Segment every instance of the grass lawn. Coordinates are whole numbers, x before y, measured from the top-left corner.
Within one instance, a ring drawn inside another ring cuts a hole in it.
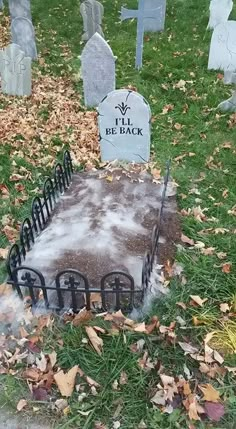
[[[180,316],[186,321],[185,330],[177,324],[175,331],[179,341],[201,345],[206,334],[222,327],[221,303],[228,303],[232,312],[236,314],[235,270],[236,254],[236,186],[236,114],[221,114],[216,108],[219,103],[230,96],[230,88],[224,85],[221,73],[207,71],[208,53],[211,33],[206,31],[208,19],[208,3],[204,0],[168,0],[166,30],[161,34],[145,34],[143,69],[139,73],[134,67],[135,58],[136,22],[130,20],[120,23],[119,16],[121,5],[136,9],[137,0],[101,0],[105,7],[104,34],[117,58],[117,88],[132,86],[149,101],[152,113],[152,153],[158,167],[164,170],[166,160],[172,159],[172,175],[178,186],[178,202],[184,234],[194,241],[195,245],[188,248],[179,246],[176,257],[177,262],[183,264],[185,280],[171,279],[168,297],[154,304],[153,312],[166,327]],[[59,156],[64,146],[77,150],[77,139],[83,139],[87,131],[80,134],[71,126],[62,130],[60,123],[68,98],[71,103],[70,107],[78,116],[82,129],[91,121],[91,161],[97,163],[96,140],[93,149],[94,129],[94,112],[86,113],[82,103],[82,85],[80,77],[80,63],[82,24],[78,0],[32,0],[32,12],[38,41],[39,61],[34,64],[34,76],[37,81],[37,92],[32,101],[26,99],[13,102],[13,98],[0,95],[0,125],[9,110],[16,121],[17,109],[24,112],[16,132],[0,131],[0,219],[2,230],[0,237],[0,249],[10,245],[3,227],[11,225],[13,237],[19,221],[27,215],[31,201],[51,167],[54,159]],[[172,414],[162,413],[150,403],[153,388],[160,382],[156,371],[145,372],[137,364],[137,355],[131,352],[130,345],[144,336],[149,356],[163,365],[168,375],[180,376],[187,367],[192,373],[193,385],[200,377],[202,382],[210,383],[208,377],[198,372],[198,364],[177,345],[160,336],[153,337],[131,334],[104,337],[104,351],[100,357],[82,341],[84,329],[54,324],[55,328],[44,341],[45,352],[56,346],[59,366],[67,370],[77,364],[102,386],[97,397],[88,393],[81,406],[76,393],[70,398],[70,413],[55,422],[54,427],[60,429],[80,428],[91,429],[115,428],[114,421],[119,421],[122,429],[145,428],[140,422],[144,421],[148,429],[201,429],[205,428],[236,429],[236,380],[232,373],[228,373],[222,378],[210,381],[218,390],[225,405],[225,414],[220,422],[200,421],[190,422],[186,413],[177,407]],[[1,378],[0,404],[8,404],[15,408],[18,399],[22,397],[22,384],[8,375]],[[225,360],[224,365],[236,368],[236,340],[234,332],[227,347],[226,341],[217,345]],[[128,383],[114,390],[114,383],[123,371],[128,375]],[[190,295],[197,295],[206,300],[203,307],[190,305]],[[5,278],[4,260],[1,264],[1,281]],[[7,25],[6,16],[0,16],[0,23]],[[57,346],[58,337],[63,339],[64,347]],[[14,173],[22,176],[18,181],[13,178]],[[175,304],[179,302],[186,304],[186,309]],[[236,19],[236,6],[231,17]],[[14,126],[14,120],[8,126]]]

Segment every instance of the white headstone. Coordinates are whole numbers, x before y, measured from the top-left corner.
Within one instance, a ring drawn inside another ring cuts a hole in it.
[[[27,18],[30,20],[32,19],[31,13],[31,9],[30,0],[8,0],[10,13],[11,17],[12,20],[18,17],[22,17]]]
[[[163,31],[165,26],[166,6],[166,0],[145,0],[145,10],[147,11],[151,9],[155,9],[158,8],[158,17],[154,16],[152,17],[154,18],[145,18],[144,21],[144,31],[156,32]]]
[[[25,56],[24,52],[20,48],[17,44],[10,44],[8,47],[0,51],[0,63],[1,85],[1,89],[4,94],[22,96],[27,95],[28,97],[31,93],[31,58]]]
[[[139,93],[125,89],[119,89],[108,94],[98,107],[99,117],[99,125],[101,152],[102,161],[109,161],[116,160],[140,163],[144,163],[149,161],[150,151],[150,127],[151,113],[149,105],[145,99]]]
[[[228,22],[220,24],[214,29],[211,41],[208,65],[208,69],[228,71],[236,71],[236,21],[228,21]]]
[[[233,7],[233,1],[231,0],[211,0],[209,9],[210,11],[210,16],[207,29],[213,29],[219,24],[227,22]]]
[[[103,36],[103,33],[101,25],[102,25],[102,20],[104,13],[104,9],[103,5],[96,0],[84,0],[80,7],[80,12],[82,16],[83,20],[84,29],[84,33],[81,40],[88,41],[96,32]]]
[[[107,94],[115,89],[115,58],[110,47],[104,39],[96,32],[87,43],[82,52],[81,59],[81,66],[84,91],[84,97],[85,105],[92,107],[97,106],[100,102]]]
[[[31,21],[29,19],[21,17],[20,17],[13,19],[11,26],[12,41],[20,46],[23,51],[24,51],[26,56],[31,58],[33,59],[37,59],[37,51],[35,41],[35,35],[34,28]]]
[[[236,112],[236,91],[234,91],[231,97],[228,99],[222,102],[218,105],[218,109],[219,109],[223,112]],[[231,84],[232,84],[236,85],[236,74],[235,72],[227,71],[224,75],[224,83],[228,85]]]

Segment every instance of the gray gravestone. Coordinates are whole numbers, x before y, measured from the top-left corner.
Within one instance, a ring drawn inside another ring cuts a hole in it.
[[[20,48],[17,44],[10,44],[8,47],[0,51],[0,63],[1,85],[1,89],[4,94],[22,96],[27,95],[28,97],[31,93],[31,58],[25,56],[24,52]]]
[[[210,11],[210,16],[207,29],[213,29],[219,24],[227,22],[233,7],[233,1],[231,0],[211,0],[209,9]]]
[[[228,21],[228,22],[220,24],[214,29],[211,41],[208,65],[208,69],[228,71],[236,71],[236,21]]]
[[[14,43],[18,44],[25,53],[26,57],[30,57],[33,59],[37,59],[37,52],[35,40],[35,34],[34,29],[32,23],[29,19],[21,17],[17,18],[16,18],[12,21],[11,28],[12,39],[13,43]]]
[[[108,94],[98,107],[99,117],[99,125],[101,152],[102,161],[109,161],[116,160],[140,163],[148,162],[150,154],[150,127],[151,113],[149,105],[145,99],[139,93],[125,89],[119,89]]]
[[[220,103],[218,107],[222,112],[236,112],[236,91],[234,91],[231,97],[228,99]],[[232,84],[236,85],[236,73],[232,72],[225,72],[224,81],[225,84]]]
[[[101,25],[102,25],[102,20],[104,13],[104,8],[102,4],[95,0],[84,0],[80,7],[80,11],[83,19],[84,31],[84,33],[82,37],[82,40],[87,41],[96,33],[97,33],[103,36],[103,33]]]
[[[156,32],[163,31],[165,26],[166,6],[166,0],[145,0],[145,10],[147,11],[150,9],[154,9],[158,8],[158,16],[154,17],[154,19],[152,18],[148,18],[144,19],[144,31]]]
[[[154,20],[158,19],[159,15],[159,10],[157,7],[153,9],[145,9],[145,0],[139,0],[138,5],[138,9],[132,10],[122,7],[121,12],[121,20],[131,19],[136,18],[137,20],[137,28],[136,51],[136,58],[135,65],[138,70],[142,67],[143,46],[144,40],[143,42],[144,36],[144,23],[146,18]]]
[[[107,94],[115,89],[115,58],[110,47],[104,39],[97,33],[95,33],[85,46],[81,56],[81,65],[83,82],[85,106],[96,107]]]
[[[32,18],[31,13],[31,9],[30,0],[8,0],[11,19],[13,20],[16,18],[21,17],[28,18],[30,21]]]

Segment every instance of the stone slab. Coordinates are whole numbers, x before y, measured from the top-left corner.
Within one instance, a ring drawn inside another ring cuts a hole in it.
[[[210,10],[210,15],[208,24],[207,29],[209,29],[213,30],[219,24],[227,22],[233,7],[233,1],[231,0],[211,0],[210,5],[209,12]]]
[[[115,89],[116,82],[115,71],[115,58],[110,47],[104,39],[97,33],[95,33],[86,44],[81,56],[81,66],[83,83],[84,93],[84,101],[86,106],[93,107],[97,106],[107,94]]]
[[[152,32],[156,32],[163,31],[165,26],[166,8],[166,0],[146,0],[145,3],[145,10],[147,11],[150,9],[158,9],[158,16],[154,16],[153,18],[145,18],[144,21],[144,31]]]
[[[31,11],[31,4],[30,0],[8,0],[9,8],[12,21],[13,20],[16,18],[21,17],[28,18],[26,19],[32,20]]]
[[[122,89],[111,92],[100,104],[98,108],[99,116],[99,125],[101,152],[102,161],[111,161],[116,160],[140,163],[144,163],[149,161],[150,153],[150,127],[151,113],[149,105],[145,99],[139,94],[133,91]]]
[[[236,21],[228,21],[228,22],[220,24],[214,29],[211,41],[210,48],[208,65],[208,69],[228,71],[236,72]]]
[[[31,21],[29,19],[21,17],[18,17],[13,20],[11,25],[11,29],[12,39],[13,43],[18,44],[25,53],[26,57],[30,57],[33,59],[37,59],[37,52],[35,40],[35,35],[34,28]]]
[[[80,12],[82,16],[83,20],[84,33],[83,34],[82,39],[83,41],[87,41],[96,33],[100,34],[101,36],[105,36],[103,35],[102,26],[102,20],[104,13],[104,9],[103,5],[96,0],[85,0],[81,3],[80,8]]]
[[[20,48],[17,44],[10,44],[8,47],[0,51],[0,63],[1,85],[1,89],[4,94],[20,96],[29,96],[31,93],[31,58],[25,56],[24,52]]]

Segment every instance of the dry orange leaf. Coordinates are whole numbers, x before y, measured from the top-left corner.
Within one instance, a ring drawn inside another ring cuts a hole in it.
[[[200,390],[201,390],[204,395],[203,400],[206,401],[215,402],[219,402],[220,398],[219,392],[210,384],[203,384],[205,385],[200,385],[198,386]]]
[[[189,382],[185,382],[183,386],[183,390],[185,395],[187,396],[191,394],[192,392],[190,387]]]
[[[69,397],[72,395],[74,389],[76,377],[78,371],[78,367],[77,365],[72,368],[66,373],[65,373],[61,370],[55,374],[54,375],[54,379],[62,396]]]
[[[23,411],[21,410],[27,406],[27,401],[25,399],[21,399],[18,403],[16,409],[17,407],[17,411],[20,411],[18,412]]]
[[[189,238],[190,237],[185,236],[187,235],[182,234],[181,237],[181,241],[186,244],[189,244],[190,246],[194,246],[194,240]]]
[[[194,302],[195,303],[200,306],[202,307],[204,303],[208,300],[208,298],[202,299],[201,300],[200,296],[192,295],[190,295],[190,297]]]
[[[87,322],[93,318],[91,311],[87,311],[86,308],[84,308],[75,316],[72,322],[73,326],[77,327]]]
[[[93,328],[94,327],[85,327],[85,329],[91,343],[98,354],[101,355],[102,351],[103,344],[103,340],[98,336],[96,332]]]
[[[230,262],[226,263],[225,262],[222,266],[222,272],[228,274],[231,272],[232,267],[232,263]]]

